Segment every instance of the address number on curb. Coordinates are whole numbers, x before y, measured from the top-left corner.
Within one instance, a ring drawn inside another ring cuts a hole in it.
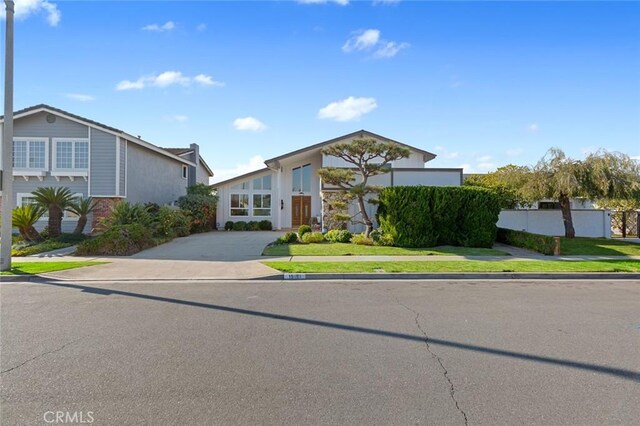
[[[284,279],[287,280],[305,280],[306,278],[306,274],[302,273],[285,273],[284,275]]]

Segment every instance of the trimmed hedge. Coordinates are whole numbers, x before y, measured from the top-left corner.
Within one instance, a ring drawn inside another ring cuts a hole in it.
[[[320,243],[324,241],[325,240],[324,235],[320,232],[306,232],[300,238],[302,242],[307,243]]]
[[[349,243],[352,237],[352,233],[347,230],[341,230],[335,229],[328,231],[325,235],[325,239],[332,243]]]
[[[532,250],[547,255],[554,255],[555,244],[555,237],[543,235],[503,228],[498,228],[497,237],[497,241],[513,246]]]
[[[493,191],[482,188],[466,187],[399,186],[384,188],[379,197],[380,202],[377,216],[381,231],[395,242],[396,247],[432,247],[440,245],[448,245],[470,247],[492,247],[496,239],[497,229],[496,225],[500,211],[499,199]]]

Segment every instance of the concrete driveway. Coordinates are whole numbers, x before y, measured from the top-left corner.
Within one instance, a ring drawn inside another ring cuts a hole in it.
[[[283,232],[265,231],[229,232],[222,231],[191,235],[190,237],[178,238],[170,242],[128,257],[89,258],[109,262],[109,264],[63,271],[45,274],[49,277],[62,280],[94,281],[113,280],[133,281],[140,280],[159,280],[246,279],[254,279],[270,276],[277,272],[259,262],[262,251],[267,244],[284,234]],[[75,256],[72,260],[79,260]]]
[[[209,261],[224,261],[228,262],[260,259],[262,251],[266,245],[281,236],[285,232],[269,231],[251,231],[243,232],[221,231],[216,231],[192,235],[188,237],[178,238],[166,244],[136,254],[130,257],[136,259]]]

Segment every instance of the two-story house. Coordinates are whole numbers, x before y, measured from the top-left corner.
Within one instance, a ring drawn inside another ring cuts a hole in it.
[[[39,187],[67,187],[78,197],[93,197],[97,206],[89,222],[94,227],[99,219],[109,214],[113,205],[123,200],[135,203],[153,202],[161,205],[172,204],[181,196],[186,194],[186,187],[200,181],[207,184],[213,173],[199,153],[199,146],[193,143],[187,148],[161,148],[116,128],[47,105],[41,104],[14,112],[13,169],[13,201],[17,207],[32,201],[31,192]],[[75,219],[68,211],[63,218],[63,232],[70,232],[75,228]],[[46,220],[42,219],[37,227],[45,227]],[[0,117],[0,131],[5,118]]]
[[[454,168],[425,168],[425,164],[437,157],[433,153],[401,143],[365,130],[361,130],[356,132],[312,145],[265,161],[265,168],[214,184],[218,195],[217,223],[219,227],[228,221],[251,221],[270,220],[277,229],[295,228],[302,224],[323,223],[325,193],[336,190],[323,184],[317,172],[321,167],[350,167],[349,164],[338,158],[323,154],[322,149],[333,144],[348,142],[356,138],[371,138],[381,141],[392,142],[410,149],[410,156],[391,163],[389,173],[373,177],[370,181],[371,185],[388,186],[413,185],[448,186],[460,186],[462,182],[462,169]],[[351,205],[350,212],[354,217],[357,213],[357,206]],[[372,218],[377,206],[369,205]],[[351,226],[351,230],[361,230],[356,226]]]

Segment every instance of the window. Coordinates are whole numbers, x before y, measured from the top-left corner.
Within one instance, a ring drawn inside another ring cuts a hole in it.
[[[267,175],[253,180],[253,189],[256,190],[271,190],[271,175]]]
[[[36,204],[35,202],[35,198],[30,193],[24,194],[18,193],[17,196],[17,206],[19,207]],[[48,210],[45,210],[44,214],[43,214],[39,220],[47,219],[48,217]]]
[[[253,194],[253,216],[271,216],[271,194]]]
[[[550,202],[541,201],[538,205],[538,209],[545,210],[553,210],[560,209],[560,203],[558,202]]]
[[[249,212],[249,194],[231,194],[230,211],[230,216],[248,216]]]
[[[236,190],[245,190],[249,189],[249,183],[248,181],[246,182],[242,182],[238,184],[231,186],[231,189]]]
[[[311,192],[311,166],[312,165],[308,164],[301,167],[294,168],[292,171],[292,192]]]
[[[182,177],[183,179],[187,179],[188,175],[188,167],[185,165],[183,165],[182,168]]]
[[[47,144],[47,139],[41,138],[15,138],[13,144],[13,168],[20,169],[47,170],[48,155]]]
[[[89,142],[86,140],[54,139],[54,170],[87,169],[88,169],[89,157]]]

